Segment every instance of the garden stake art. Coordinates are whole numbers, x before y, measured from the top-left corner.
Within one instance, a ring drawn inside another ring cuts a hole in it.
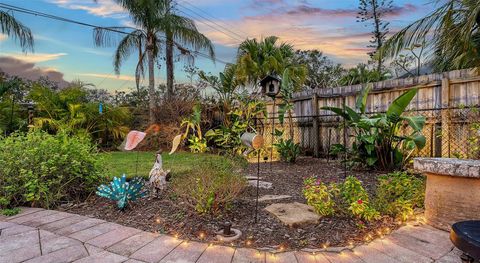
[[[110,186],[106,185],[102,185],[97,188],[96,194],[99,196],[104,197],[117,202],[117,207],[122,210],[127,206],[130,201],[135,201],[146,196],[147,192],[144,188],[145,183],[144,183],[143,179],[137,177],[128,182],[126,180],[126,176],[124,175],[120,178],[115,177],[110,184]]]

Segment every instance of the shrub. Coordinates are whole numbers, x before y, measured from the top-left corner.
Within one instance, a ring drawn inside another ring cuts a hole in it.
[[[66,135],[62,133],[51,135],[40,131],[25,134],[17,133],[0,140],[0,184],[1,188],[0,199],[0,207],[7,208],[22,205],[28,205],[49,208],[54,207],[61,202],[85,198],[89,194],[95,191],[96,186],[103,181],[99,160],[94,148],[88,140]]]
[[[329,216],[335,214],[335,196],[338,192],[338,188],[335,184],[325,185],[321,180],[316,177],[312,176],[304,180],[304,185],[303,194],[307,201],[307,204],[313,207],[317,213],[323,216]]]
[[[292,163],[296,163],[295,162],[300,153],[300,146],[297,144],[291,139],[285,140],[283,138],[279,140],[279,142],[274,144],[274,145],[279,153],[282,160],[286,162]]]
[[[230,209],[232,203],[242,191],[246,185],[246,181],[244,177],[236,173],[235,170],[238,170],[238,167],[229,162],[218,162],[208,161],[200,165],[193,170],[189,170],[185,174],[173,175],[172,188],[175,194],[193,208],[200,214],[217,214],[222,211]]]
[[[401,218],[403,220],[407,220],[409,215],[413,213],[414,208],[420,208],[424,206],[425,184],[423,179],[408,174],[404,172],[395,172],[379,177],[379,182],[377,188],[377,195],[376,206],[381,212],[392,216]]]
[[[367,221],[377,220],[380,216],[378,211],[370,205],[369,200],[368,194],[358,179],[350,175],[340,187],[340,194],[347,211],[352,215],[363,219]]]

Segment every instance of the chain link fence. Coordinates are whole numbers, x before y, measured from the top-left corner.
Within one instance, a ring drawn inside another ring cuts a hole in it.
[[[422,133],[426,138],[426,146],[413,154],[418,157],[441,157],[471,159],[480,159],[480,107],[465,107],[442,109],[413,110],[404,113],[405,116],[423,116],[427,119]],[[278,118],[264,118],[256,120],[257,133],[263,134],[266,146],[270,147],[281,139],[291,139],[300,145],[303,155],[327,158],[331,157],[331,150],[333,145],[340,144],[351,147],[355,140],[353,130],[345,128],[344,119],[334,114],[327,115],[286,117],[282,126]],[[398,134],[408,134],[413,131],[406,123]],[[283,136],[274,136],[275,129],[283,132]],[[376,112],[368,115],[379,114]]]

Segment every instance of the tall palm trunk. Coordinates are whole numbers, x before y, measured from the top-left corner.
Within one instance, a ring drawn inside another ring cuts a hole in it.
[[[171,32],[167,32],[166,37],[167,38],[166,42],[166,59],[167,79],[167,96],[168,98],[172,98],[174,94],[174,68],[173,55],[174,51],[173,42],[173,37]]]
[[[147,53],[148,64],[149,80],[149,91],[148,89],[149,97],[149,120],[151,124],[155,123],[156,119],[155,121],[154,111],[156,104],[155,97],[155,93],[154,64],[155,60],[153,52],[153,39],[151,36],[148,40]]]

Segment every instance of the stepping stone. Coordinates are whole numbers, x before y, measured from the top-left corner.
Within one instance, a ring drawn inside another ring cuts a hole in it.
[[[273,184],[269,182],[261,181],[262,180],[258,181],[258,187],[264,189],[271,189]],[[248,183],[250,186],[257,187],[257,180],[249,180]]]
[[[287,199],[293,197],[289,195],[265,195],[261,197],[260,197],[258,201],[261,202],[271,201],[278,200]]]
[[[264,263],[265,261],[265,252],[261,252],[254,249],[242,248],[237,248],[234,254],[233,258],[232,263],[243,263],[247,262],[252,263]]]
[[[293,203],[279,203],[270,205],[264,209],[269,212],[275,216],[283,223],[288,226],[293,227],[312,224],[317,224],[321,217],[315,213],[313,207],[301,203],[295,202]]]
[[[231,262],[232,259],[235,251],[235,249],[230,247],[220,246],[213,246],[206,248],[206,249],[196,263],[218,263]]]
[[[129,256],[158,237],[158,235],[151,233],[146,232],[142,232],[138,234],[128,238],[108,248],[107,250],[114,253],[124,256]]]
[[[36,257],[25,262],[32,263],[49,263],[53,262],[58,263],[68,263],[89,256],[83,245],[79,244],[81,245],[71,246],[37,257]]]
[[[117,229],[106,233],[96,237],[86,242],[87,243],[94,246],[101,248],[106,248],[111,246],[123,240],[133,236],[143,231],[134,228],[126,227],[120,227]]]
[[[162,235],[157,238],[145,246],[141,248],[131,255],[130,258],[150,263],[154,263],[158,262],[166,256],[182,242],[178,239],[164,235]]]
[[[266,263],[287,263],[298,262],[295,256],[294,252],[284,252],[286,253],[271,254],[267,254],[266,257]]]
[[[103,251],[103,252],[86,257],[83,258],[73,262],[77,263],[119,263],[124,262],[129,259],[127,258],[107,251]]]
[[[170,263],[183,262],[187,263],[192,262],[192,263],[196,262],[203,252],[207,249],[208,245],[203,243],[195,242],[184,242],[178,246],[164,258],[159,263]]]

